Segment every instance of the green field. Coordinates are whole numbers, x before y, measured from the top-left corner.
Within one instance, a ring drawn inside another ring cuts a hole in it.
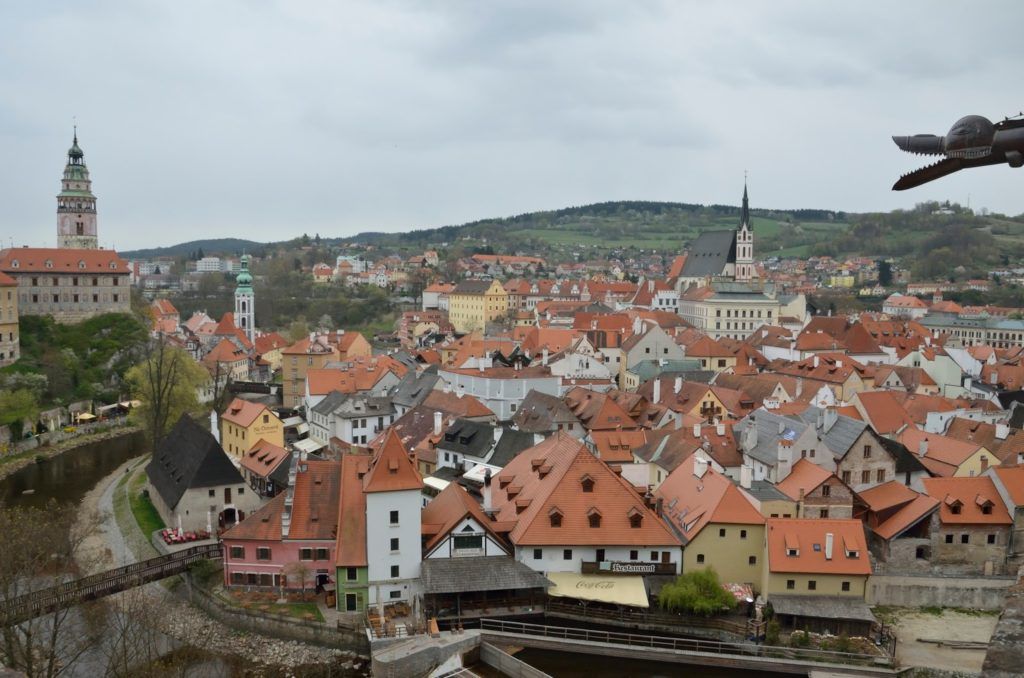
[[[133,478],[129,487],[129,503],[131,511],[140,529],[148,538],[156,531],[167,527],[148,497],[141,493],[146,482],[146,474],[140,473]]]

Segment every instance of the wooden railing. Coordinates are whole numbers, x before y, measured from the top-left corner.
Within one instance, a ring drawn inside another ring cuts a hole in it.
[[[892,658],[870,654],[841,652],[813,649],[762,645],[751,643],[733,643],[711,640],[660,636],[617,632],[579,628],[543,625],[491,619],[481,619],[480,629],[485,633],[509,634],[557,639],[573,642],[587,642],[624,645],[639,648],[654,648],[689,653],[710,653],[738,658],[760,657],[833,664],[851,664],[887,667],[892,665]]]
[[[212,543],[193,547],[67,582],[20,596],[5,603],[0,608],[0,626],[10,626],[44,614],[117,593],[141,585],[183,573],[193,564],[201,560],[222,558],[222,544]]]

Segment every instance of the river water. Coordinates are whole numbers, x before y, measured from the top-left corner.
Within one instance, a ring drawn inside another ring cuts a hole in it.
[[[126,461],[142,453],[143,445],[142,432],[86,444],[49,459],[44,459],[26,466],[0,480],[0,503],[7,505],[41,506],[51,499],[64,503],[77,503],[101,480]]]
[[[698,678],[739,678],[744,675],[753,678],[785,678],[788,674],[746,671],[740,669],[712,667],[638,660],[614,657],[579,654],[526,648],[514,654],[516,658],[556,678],[673,678],[683,676]]]

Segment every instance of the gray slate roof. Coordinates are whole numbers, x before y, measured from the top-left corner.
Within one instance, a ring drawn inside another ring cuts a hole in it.
[[[734,425],[734,433],[741,450],[757,460],[772,466],[778,464],[778,443],[781,438],[789,439],[794,441],[806,431],[808,425],[802,421],[776,414],[764,409],[759,409]],[[757,426],[757,436],[756,443],[751,449],[746,446],[747,437],[746,431],[752,426]],[[780,423],[782,429],[780,433]]]
[[[504,467],[516,456],[521,452],[535,445],[535,434],[514,429],[507,426],[503,428],[501,437],[495,445],[493,453],[486,463],[496,466]]]
[[[425,593],[434,594],[485,591],[500,591],[516,589],[547,588],[551,583],[544,576],[512,558],[503,556],[484,556],[441,559],[432,558],[424,560],[421,566],[421,579]]]
[[[876,619],[863,599],[841,596],[810,596],[773,594],[770,598],[770,603],[775,613],[802,617],[819,618],[876,622]]]
[[[744,490],[759,501],[792,501],[790,497],[781,492],[774,484],[764,480],[752,481],[749,489]]]
[[[513,418],[514,423],[523,431],[534,433],[550,433],[556,431],[558,423],[566,423],[579,424],[579,420],[561,398],[543,393],[532,389],[523,401]]]
[[[814,426],[819,437],[829,449],[837,460],[845,456],[857,439],[868,425],[863,421],[842,415],[829,414],[827,417],[824,409],[812,406],[797,415],[791,415],[791,418],[798,419],[809,425]],[[823,417],[822,427],[818,425],[819,417]]]
[[[146,468],[147,475],[151,484],[160,495],[166,506],[173,509],[188,489],[214,487],[226,485],[244,485],[244,479],[229,459],[216,439],[187,415],[182,416],[159,446]]]
[[[437,447],[440,450],[458,453],[483,460],[494,445],[494,430],[490,423],[479,422],[459,418],[444,433],[442,440],[438,442]]]
[[[731,230],[725,231],[706,231],[700,234],[696,240],[690,246],[685,263],[681,272],[680,277],[701,277],[721,275],[727,264],[736,260],[736,232]]]
[[[395,404],[410,409],[421,403],[434,388],[439,379],[436,366],[432,365],[418,375],[414,370],[410,370],[391,390],[389,394]]]

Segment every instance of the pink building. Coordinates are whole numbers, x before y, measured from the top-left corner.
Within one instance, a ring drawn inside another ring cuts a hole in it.
[[[335,548],[340,490],[341,463],[336,461],[301,461],[293,462],[289,477],[289,488],[246,519],[223,534],[225,585],[264,588],[311,589],[334,581]]]

